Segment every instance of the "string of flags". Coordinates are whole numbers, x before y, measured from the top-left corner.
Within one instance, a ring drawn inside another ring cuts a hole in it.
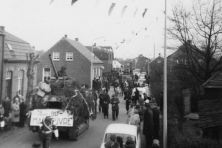
[[[71,2],[71,6],[72,5],[78,0],[72,0]]]
[[[112,3],[109,9],[108,14],[110,16],[113,10],[116,5],[116,3]]]
[[[71,0],[71,5],[72,5],[79,0]],[[52,4],[54,1],[55,0],[50,0],[50,4]]]
[[[111,15],[117,5],[117,3],[116,2],[112,2],[110,6],[109,5],[108,16],[112,16]],[[128,7],[128,5],[124,5],[121,11],[121,17],[123,17]],[[144,18],[146,15],[148,10],[149,9],[145,8],[144,9],[142,12],[141,16]],[[133,17],[136,17],[137,14],[139,10],[140,9],[136,8],[133,14]],[[71,0],[71,5],[75,4],[78,0]],[[52,4],[54,1],[55,0],[50,0],[50,4]],[[135,0],[131,0],[133,1]]]
[[[109,8],[108,14],[110,17],[112,13],[114,9],[114,8],[116,5],[116,3],[111,3],[110,7]],[[121,16],[123,16],[125,12],[128,7],[127,5],[124,5],[121,12]],[[144,8],[142,15],[143,19],[146,15],[148,10],[147,8]],[[137,14],[138,10],[138,8],[136,8],[133,14],[134,18]]]
[[[121,14],[122,18],[128,6],[126,5],[125,5],[122,10]]]

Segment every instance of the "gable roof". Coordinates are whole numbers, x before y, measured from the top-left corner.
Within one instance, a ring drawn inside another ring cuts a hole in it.
[[[206,88],[222,88],[222,72],[221,71],[216,73],[211,77],[204,83],[203,84],[202,86]]]
[[[10,33],[5,31],[5,35],[4,52],[4,59],[8,61],[25,61],[27,60],[26,55],[28,53],[34,52],[34,51],[29,43],[23,40],[18,37],[17,37]]]
[[[159,63],[160,63],[164,62],[164,58],[160,56],[158,56],[158,57],[152,60],[151,60],[150,64]]]
[[[77,50],[91,62],[92,61],[94,63],[102,64],[103,62],[96,57],[95,54],[90,51],[83,45],[79,42],[71,39],[68,39],[67,37],[62,39],[66,40],[71,46],[72,46]]]
[[[95,47],[90,46],[86,46],[87,49],[91,52],[92,52],[92,47],[93,49],[93,53],[101,60],[113,60],[113,51],[111,46],[93,46]]]

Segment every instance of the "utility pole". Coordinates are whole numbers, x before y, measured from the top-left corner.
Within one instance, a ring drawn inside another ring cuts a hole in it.
[[[163,93],[164,91],[163,104],[163,148],[167,148],[167,54],[166,56],[167,44],[166,34],[167,28],[167,0],[165,0],[165,12],[164,10],[165,16],[164,33],[164,84],[163,82],[164,86],[164,90]]]
[[[4,27],[2,26],[0,26],[0,102],[2,102],[2,98],[3,96],[2,91],[3,93],[2,89],[3,89],[4,73],[4,46],[5,38]]]

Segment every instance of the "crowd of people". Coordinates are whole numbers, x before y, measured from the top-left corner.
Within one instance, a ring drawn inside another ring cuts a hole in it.
[[[123,95],[126,105],[125,103],[126,111],[128,116],[127,123],[133,125],[137,126],[139,131],[144,134],[147,148],[148,147],[159,147],[159,114],[160,116],[159,106],[157,106],[155,99],[147,93],[147,89],[149,84],[147,84],[147,80],[144,84],[140,85],[137,81],[138,81],[135,76],[132,80],[133,81],[128,80],[122,81],[124,80],[117,79],[115,80],[110,84],[113,85],[114,91],[114,95],[112,95],[112,99],[109,98],[109,96],[106,91],[105,91],[101,93],[99,98],[100,100],[100,104],[104,105],[105,106],[103,100],[107,99],[109,103],[112,103],[111,99],[112,100],[116,100],[119,104],[119,100],[118,95]],[[117,137],[116,138],[113,134],[108,142],[105,147],[108,148],[121,148],[121,143],[118,142]],[[124,147],[129,148],[135,148],[135,143],[133,147],[132,141],[131,144]],[[116,112],[112,110],[113,114],[115,114],[115,112],[117,117],[118,117],[119,107],[116,111]],[[104,119],[107,114],[107,107],[103,107],[105,108]],[[114,116],[112,120],[115,120]],[[130,137],[129,139],[129,144],[130,142]],[[117,90],[120,89],[120,92]]]
[[[0,120],[2,123],[4,122],[1,127],[1,130],[11,129],[9,128],[13,127],[24,127],[25,125],[26,120],[27,106],[25,103],[24,97],[18,92],[17,92],[16,96],[12,98],[12,101],[9,97],[5,97],[5,98],[0,105]]]

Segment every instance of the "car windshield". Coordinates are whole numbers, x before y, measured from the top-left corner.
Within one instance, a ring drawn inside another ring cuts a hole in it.
[[[135,144],[136,142],[136,136],[126,134],[116,133],[106,133],[104,143],[105,143],[110,140],[110,136],[113,135],[115,135],[117,137],[121,137],[123,142],[124,147],[127,141],[128,137],[131,137],[133,143]]]

